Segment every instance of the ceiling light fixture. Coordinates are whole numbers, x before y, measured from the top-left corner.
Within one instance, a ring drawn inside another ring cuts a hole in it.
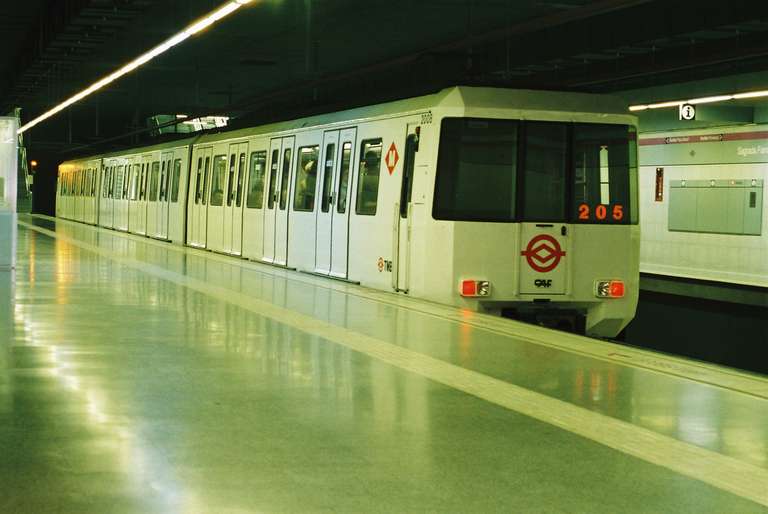
[[[713,96],[674,101],[660,102],[662,103],[633,105],[628,108],[633,112],[672,107],[678,107],[684,104],[691,104],[696,105],[701,104],[753,98],[768,97],[768,89],[761,91],[757,91]]]
[[[254,0],[233,0],[226,3],[164,42],[108,75],[41,115],[25,124],[17,130],[20,134],[69,107],[127,74],[208,27],[237,10],[241,7],[252,2]]]

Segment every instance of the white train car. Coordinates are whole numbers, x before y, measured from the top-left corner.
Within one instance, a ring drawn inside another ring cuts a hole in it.
[[[765,209],[765,185],[768,178],[768,126],[743,125],[681,131],[644,133],[640,140],[642,224],[641,271],[648,273],[746,285],[768,287],[768,213]]]
[[[459,87],[422,97],[254,128],[202,136],[193,141],[179,142],[179,155],[191,147],[191,160],[182,174],[189,184],[186,202],[170,215],[170,223],[185,227],[187,245],[359,283],[377,289],[397,291],[433,301],[553,323],[580,319],[582,331],[595,336],[615,336],[634,316],[638,292],[639,244],[635,118],[627,113],[626,104],[607,96]],[[117,153],[103,159],[113,168],[122,159],[132,159],[128,231],[158,237],[152,217],[152,179],[158,148]]]

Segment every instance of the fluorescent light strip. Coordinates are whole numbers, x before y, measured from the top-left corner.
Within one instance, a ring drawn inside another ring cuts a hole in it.
[[[768,89],[761,91],[748,92],[697,98],[685,100],[671,101],[659,103],[634,105],[630,106],[629,110],[633,112],[670,107],[677,107],[684,104],[690,104],[694,105],[734,100],[755,98],[768,97]]]
[[[191,25],[179,33],[110,74],[94,83],[87,88],[81,91],[45,113],[27,123],[18,129],[18,135],[53,116],[134,70],[201,31],[234,12],[241,7],[254,0],[232,0]]]

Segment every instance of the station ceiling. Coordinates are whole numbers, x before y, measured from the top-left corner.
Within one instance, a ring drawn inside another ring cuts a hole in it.
[[[252,124],[420,94],[458,83],[598,92],[615,92],[667,86],[702,80],[768,70],[768,2],[733,0],[727,2],[646,0],[256,0],[251,4],[88,99],[26,133],[33,148],[54,151],[134,144],[144,139],[147,117],[159,114],[217,114],[234,116],[239,124]],[[21,106],[23,120],[29,120],[172,35],[221,4],[223,0],[26,0],[0,3],[0,30],[4,51],[0,52],[0,113]],[[676,90],[686,98],[685,85]]]

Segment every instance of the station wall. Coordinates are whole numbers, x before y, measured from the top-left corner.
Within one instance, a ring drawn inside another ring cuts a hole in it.
[[[641,272],[768,287],[768,212],[765,208],[765,184],[768,177],[768,125],[746,125],[735,127],[718,127],[685,131],[647,132],[640,136],[640,164]]]

